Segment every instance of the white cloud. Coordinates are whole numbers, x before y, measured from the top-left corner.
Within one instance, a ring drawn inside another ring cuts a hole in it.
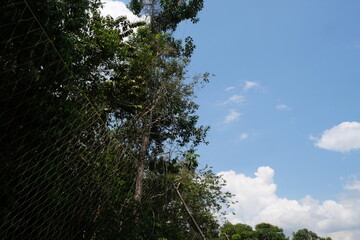
[[[344,189],[354,191],[360,191],[360,180],[356,180],[355,178],[351,178],[353,179],[347,183],[344,187]]]
[[[254,177],[245,176],[244,174],[238,174],[233,171],[219,172],[227,182],[227,186],[223,190],[232,192],[237,203],[232,206],[235,215],[229,214],[227,217],[230,222],[235,223],[240,222],[254,226],[259,223],[266,222],[282,227],[287,234],[291,234],[293,232],[303,228],[307,228],[317,233],[321,236],[331,236],[335,240],[355,240],[360,239],[360,198],[344,198],[339,201],[327,200],[322,202],[315,199],[310,196],[306,196],[299,200],[293,200],[279,197],[276,193],[277,187],[274,181],[275,171],[269,167],[260,167],[255,173]]]
[[[245,102],[246,100],[247,99],[243,96],[239,95],[234,95],[230,97],[229,98],[228,100],[224,102],[224,104],[228,104],[232,103],[241,104]]]
[[[222,106],[230,104],[236,104],[241,105],[245,103],[246,101],[246,97],[241,95],[236,95],[236,94],[232,96],[227,99],[226,101],[217,103],[216,106]]]
[[[229,113],[225,118],[224,123],[228,124],[229,123],[236,121],[240,118],[241,114],[239,113],[235,110],[231,109]]]
[[[237,89],[233,86],[229,86],[231,87],[228,87],[224,90],[227,91],[231,91]]]
[[[121,16],[125,16],[129,19],[128,20],[132,22],[143,21],[146,19],[144,18],[140,18],[132,13],[126,6],[126,4],[120,1],[106,0],[104,0],[102,1],[103,5],[103,9],[101,9],[101,14],[104,16],[110,15],[111,16],[115,19]]]
[[[246,133],[242,133],[239,138],[240,140],[244,140],[248,138],[248,134]]]
[[[332,232],[329,236],[334,240],[353,240],[358,239],[358,238],[360,235],[360,231],[352,230],[354,231],[341,231],[333,233]]]
[[[247,91],[253,88],[259,88],[260,86],[261,85],[255,82],[250,81],[246,81],[244,86],[243,89],[245,91]]]
[[[315,140],[315,146],[328,150],[336,151],[341,152],[346,152],[352,150],[360,149],[360,122],[344,122],[330,129],[324,131],[319,140],[311,136],[310,139]]]
[[[281,111],[284,110],[291,110],[291,108],[285,104],[279,104],[275,106],[276,109]]]

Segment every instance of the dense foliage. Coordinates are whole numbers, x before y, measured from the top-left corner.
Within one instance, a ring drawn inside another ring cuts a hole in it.
[[[293,234],[293,240],[310,240],[308,239],[315,240],[331,240],[331,238],[330,237],[324,238],[320,237],[315,233],[306,229],[301,229],[294,233]]]
[[[204,0],[131,0],[129,6],[132,11],[136,14],[143,14],[151,16],[151,26],[152,30],[159,32],[160,31],[174,31],[180,22],[187,20],[191,20],[194,24],[200,20],[197,17],[198,12],[203,8],[204,4]]]

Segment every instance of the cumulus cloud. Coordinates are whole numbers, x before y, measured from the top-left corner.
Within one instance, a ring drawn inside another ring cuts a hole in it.
[[[106,0],[104,0],[102,1],[103,5],[103,9],[101,9],[101,14],[104,16],[110,15],[111,16],[115,19],[121,16],[125,16],[129,19],[128,20],[132,22],[143,21],[146,19],[144,18],[140,18],[132,13],[126,6],[126,4],[120,1]]]
[[[276,109],[282,111],[287,110],[291,110],[291,108],[285,104],[279,104],[275,106]]]
[[[259,88],[260,86],[261,85],[255,82],[250,81],[246,81],[243,88],[244,91],[247,91],[253,88]]]
[[[232,109],[228,112],[230,113],[225,117],[224,123],[228,124],[229,123],[236,121],[240,118],[241,114],[236,111],[237,110]]]
[[[332,129],[325,130],[320,138],[315,138],[311,136],[310,139],[315,140],[315,146],[328,150],[336,151],[341,152],[347,152],[353,150],[360,149],[360,122],[344,122],[340,124],[331,128]]]
[[[267,222],[282,227],[287,234],[290,234],[298,229],[307,228],[323,236],[331,236],[335,240],[355,240],[360,239],[360,198],[345,198],[339,201],[330,200],[322,201],[318,201],[310,196],[306,196],[299,200],[292,200],[280,197],[276,195],[277,186],[274,181],[275,171],[270,167],[267,166],[258,168],[253,177],[231,171],[222,172],[218,173],[227,181],[227,185],[224,190],[232,192],[237,203],[232,206],[235,215],[229,214],[227,217],[230,222],[235,223],[241,222],[253,226],[262,222]]]

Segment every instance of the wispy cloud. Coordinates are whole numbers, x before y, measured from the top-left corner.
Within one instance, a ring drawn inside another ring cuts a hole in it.
[[[245,96],[239,95],[234,95],[230,97],[229,97],[227,101],[224,102],[224,104],[231,104],[229,103],[241,104],[245,102],[246,100]]]
[[[239,137],[240,140],[244,140],[248,138],[248,134],[246,133],[241,133],[241,135]]]
[[[221,102],[216,104],[216,106],[224,106],[230,104],[234,104],[241,105],[245,103],[246,102],[246,98],[245,96],[234,94],[236,95],[233,95],[226,100],[227,101]]]
[[[275,106],[276,109],[282,111],[288,111],[292,109],[288,106],[289,105],[284,104],[279,104]]]
[[[310,137],[311,140],[315,141],[315,146],[323,149],[341,152],[347,152],[351,150],[355,150],[360,149],[360,122],[344,122],[340,124],[323,132],[321,137],[318,138],[311,136]]]
[[[239,120],[239,119],[241,115],[240,113],[233,109],[232,108],[229,112],[229,113],[225,118],[224,123],[226,124]]]
[[[320,201],[310,196],[306,196],[298,200],[294,200],[280,197],[277,193],[277,186],[274,180],[275,176],[275,171],[271,167],[265,166],[258,168],[253,177],[233,171],[219,172],[228,183],[223,189],[234,194],[234,200],[238,202],[230,207],[234,210],[235,215],[229,213],[226,217],[231,223],[241,223],[253,225],[263,222],[267,222],[282,227],[288,234],[302,228],[307,228],[312,230],[323,236],[329,236],[336,240],[355,240],[360,239],[360,201],[360,197],[356,197],[359,189],[356,187],[347,190],[349,197],[344,196],[340,201],[328,200]]]
[[[244,91],[247,91],[253,88],[258,89],[256,88],[260,88],[260,84],[257,83],[252,81],[246,81],[243,88]]]
[[[224,90],[227,91],[231,91],[237,89],[233,86],[229,86],[231,87],[228,87]]]
[[[353,48],[358,49],[360,49],[360,44],[358,43],[357,43],[353,45]]]

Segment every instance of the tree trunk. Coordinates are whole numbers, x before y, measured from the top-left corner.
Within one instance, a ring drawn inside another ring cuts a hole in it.
[[[142,193],[143,189],[143,182],[145,165],[145,161],[147,153],[149,142],[149,133],[146,132],[142,138],[141,144],[138,161],[138,164],[136,180],[135,193],[134,197],[135,201],[140,202],[141,202]]]

